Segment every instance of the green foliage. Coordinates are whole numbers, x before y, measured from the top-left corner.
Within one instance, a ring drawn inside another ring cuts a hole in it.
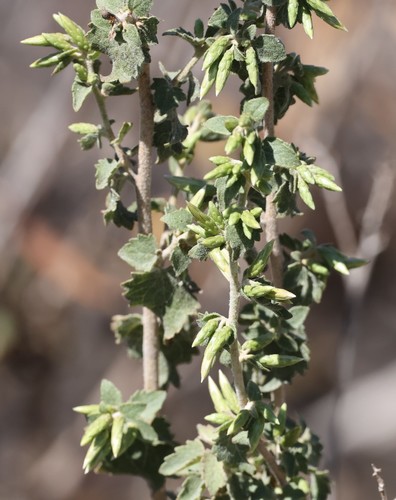
[[[307,369],[310,354],[304,325],[311,305],[320,301],[331,271],[343,274],[365,262],[346,257],[330,244],[318,244],[312,232],[304,231],[301,241],[286,234],[263,241],[263,226],[276,224],[270,204],[278,217],[300,215],[299,200],[315,210],[313,187],[340,192],[334,177],[294,145],[267,134],[272,128],[269,110],[273,109],[275,124],[298,99],[310,106],[319,102],[314,80],[328,71],[323,68],[302,63],[298,54],[287,54],[280,38],[265,32],[269,12],[276,13],[276,23],[290,29],[300,23],[309,37],[313,36],[313,14],[337,29],[345,29],[325,0],[231,0],[216,7],[206,25],[198,18],[192,32],[180,27],[165,32],[189,44],[194,54],[185,68],[170,72],[160,63],[160,73],[143,89],[140,78],[151,61],[150,47],[157,42],[158,19],[151,14],[153,0],[97,0],[87,32],[63,14],[53,16],[63,31],[26,38],[23,43],[55,50],[32,63],[33,68],[52,67],[54,75],[70,65],[75,73],[72,89],[72,106],[77,112],[88,97],[96,100],[102,121],[98,124],[78,122],[69,126],[84,151],[107,142],[114,153],[97,161],[95,175],[96,189],[107,191],[104,221],[131,230],[141,217],[156,211],[165,228],[160,238],[139,231],[124,244],[117,254],[132,270],[131,278],[122,284],[130,308],[145,307],[156,315],[151,331],[144,319],[146,311],[114,316],[111,325],[117,344],[125,343],[131,357],[147,361],[144,338],[153,334],[157,351],[151,360],[158,365],[158,379],[154,383],[156,390],[137,391],[125,403],[120,392],[110,381],[102,381],[100,403],[74,408],[88,419],[80,445],[89,446],[83,465],[85,471],[136,474],[146,479],[154,493],[163,486],[167,476],[183,479],[180,490],[170,498],[189,500],[208,498],[225,500],[294,499],[300,498],[325,499],[330,491],[327,473],[319,468],[321,445],[304,423],[290,419],[285,403],[275,407],[275,393]],[[197,424],[197,438],[177,445],[161,412],[168,386],[180,386],[179,364],[190,362],[202,347],[201,380],[207,379],[214,411],[205,417],[207,425]],[[132,122],[119,123],[116,130],[106,108],[115,96],[142,96],[147,91],[154,107],[154,118],[141,112],[140,125],[149,123],[158,164],[166,164],[170,194],[165,198],[155,198],[145,204],[141,201],[142,147],[152,144],[130,144]],[[194,259],[201,265],[210,258],[229,286],[229,315],[210,312],[199,314],[198,287],[189,277],[189,268]],[[241,100],[238,116],[215,114],[209,101],[201,100],[212,88],[217,96],[232,77],[240,81]],[[210,158],[204,179],[191,177],[189,171],[198,143],[224,141],[224,150]],[[217,361],[231,369],[233,382],[220,370],[217,384],[210,375]],[[262,73],[273,67],[273,95],[264,87]],[[201,83],[190,71],[201,58],[204,75]],[[110,74],[101,73],[102,62],[111,62]],[[272,281],[277,265],[283,278]],[[279,261],[279,243],[285,258]],[[135,190],[135,202],[128,201]]]

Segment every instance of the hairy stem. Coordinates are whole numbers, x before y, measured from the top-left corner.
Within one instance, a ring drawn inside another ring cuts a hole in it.
[[[240,297],[240,288],[238,272],[238,263],[232,261],[230,253],[230,271],[231,269],[229,296],[229,306],[228,323],[230,327],[232,327],[237,335]],[[230,348],[231,360],[231,367],[234,379],[235,389],[239,404],[241,408],[244,408],[248,401],[240,358],[238,339],[236,337]]]
[[[152,152],[154,125],[154,109],[150,87],[151,83],[149,65],[146,63],[138,80],[140,107],[140,130],[138,160],[138,171],[136,177],[136,192],[138,209],[139,229],[139,233],[148,235],[152,233],[151,198],[152,164]],[[142,313],[143,333],[143,377],[145,390],[154,390],[158,389],[158,361],[159,351],[158,328],[156,314],[145,306]]]
[[[173,84],[180,84],[186,79],[193,68],[197,63],[200,59],[204,51],[197,51],[194,55],[182,70],[177,74],[173,80]]]
[[[278,287],[282,287],[283,281],[283,257],[279,237],[277,223],[277,213],[274,193],[271,193],[266,199],[266,210],[264,219],[265,223],[265,233],[267,242],[273,240],[274,242],[273,250],[270,257],[270,269],[274,286]],[[264,130],[264,137],[270,136],[274,136],[274,99],[273,76],[274,74],[273,63],[265,63],[263,66],[262,85],[263,89],[263,95],[269,100],[269,106],[265,117]],[[267,7],[266,12],[266,23],[265,32],[274,36],[276,25],[276,7]],[[273,393],[274,404],[278,408],[285,402],[285,391],[283,385],[278,390]]]

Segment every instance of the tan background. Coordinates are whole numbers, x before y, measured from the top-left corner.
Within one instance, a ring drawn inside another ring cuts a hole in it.
[[[84,420],[70,411],[74,405],[97,401],[99,379],[106,377],[118,384],[126,397],[141,385],[140,365],[127,359],[124,348],[115,346],[108,324],[112,314],[127,311],[118,284],[129,276],[127,267],[114,256],[128,236],[127,231],[103,227],[100,212],[104,204],[104,193],[94,191],[93,165],[101,152],[82,153],[66,126],[74,121],[98,121],[98,114],[90,103],[76,116],[72,113],[69,89],[72,77],[69,71],[50,79],[48,70],[28,70],[28,64],[43,52],[19,44],[19,40],[37,33],[57,30],[51,14],[60,10],[85,26],[94,2],[1,0],[0,99],[0,298],[0,500],[106,500],[146,500],[147,492],[143,481],[82,474],[83,450],[78,447]],[[350,30],[348,34],[334,31],[317,19],[315,41],[308,40],[300,27],[284,35],[287,50],[301,53],[303,62],[326,66],[331,72],[318,82],[321,106],[312,109],[297,104],[278,128],[278,135],[317,155],[322,166],[333,169],[345,192],[327,199],[316,193],[318,210],[292,222],[287,229],[295,235],[305,226],[315,229],[321,242],[334,241],[344,250],[371,258],[371,265],[352,276],[347,286],[338,278],[332,278],[324,303],[313,310],[309,323],[313,361],[307,376],[297,380],[289,392],[289,402],[321,436],[325,445],[325,466],[331,467],[335,484],[333,497],[342,500],[379,499],[369,463],[382,467],[390,498],[396,497],[396,374],[395,249],[394,140],[396,128],[396,9],[393,0],[332,1],[331,5]],[[166,408],[179,440],[194,436],[195,426],[210,408],[205,388],[199,384],[196,364],[183,368],[183,390],[172,392]],[[216,3],[205,0],[161,0],[154,11],[164,20],[159,31],[182,25],[190,29],[198,15],[206,21]],[[216,270],[195,266],[195,277],[204,290],[203,307],[224,308],[225,290]],[[171,38],[153,52],[155,73],[158,59],[169,69],[178,69],[189,59],[190,49],[181,41]],[[238,103],[235,81],[228,84],[215,109],[232,114]],[[135,103],[121,98],[112,115],[134,120]],[[155,171],[154,191],[158,196],[166,188],[161,180],[165,166]],[[205,172],[207,152],[200,148],[194,172]]]

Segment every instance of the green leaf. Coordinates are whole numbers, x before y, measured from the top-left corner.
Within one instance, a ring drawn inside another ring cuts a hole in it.
[[[80,444],[82,446],[89,444],[94,438],[102,432],[110,427],[112,422],[112,418],[110,414],[106,413],[101,415],[97,418],[86,428]]]
[[[99,405],[97,404],[91,404],[93,405],[88,405],[78,406],[73,408],[73,411],[86,415],[94,414],[99,412]]]
[[[204,127],[214,133],[224,136],[229,136],[234,128],[238,125],[238,119],[233,116],[222,116],[218,115],[208,120],[204,123]]]
[[[172,230],[183,232],[187,230],[187,225],[193,223],[193,218],[190,212],[186,209],[180,208],[180,209],[171,211],[165,214],[161,219],[164,223],[168,225],[168,227]]]
[[[149,16],[152,7],[153,1],[154,0],[129,0],[128,4],[130,8],[135,15],[139,17],[145,17]]]
[[[258,58],[262,63],[269,63],[267,62],[276,63],[282,61],[286,58],[286,53],[285,48],[282,42],[276,37],[273,35],[265,34],[256,38],[254,45],[255,50]]]
[[[124,432],[125,417],[120,413],[113,415],[113,422],[111,432],[111,446],[113,454],[115,458],[119,456],[122,445],[122,443]]]
[[[256,53],[255,49],[250,45],[246,50],[245,59],[247,72],[248,72],[249,79],[255,90],[255,93],[258,94],[259,93],[260,79],[259,74],[259,70]]]
[[[106,456],[111,450],[111,446],[109,438],[109,434],[108,430],[102,431],[102,433],[95,437],[90,446],[85,457],[83,465],[84,472],[87,473],[93,470],[104,460]]]
[[[255,123],[261,122],[264,118],[269,105],[268,99],[264,97],[258,97],[245,102],[243,106],[243,115],[245,115]]]
[[[288,3],[288,20],[290,28],[294,27],[297,21],[298,14],[299,8],[299,0],[289,0]]]
[[[53,15],[55,20],[66,32],[70,36],[73,41],[81,50],[86,51],[89,49],[89,44],[87,40],[83,29],[77,24],[65,15],[59,13]]]
[[[260,415],[259,418],[253,421],[253,423],[249,426],[248,435],[251,451],[254,451],[257,447],[259,443],[264,430],[265,420]]]
[[[73,132],[81,135],[96,134],[98,133],[98,126],[90,123],[80,122],[79,123],[75,123],[71,124],[68,128]]]
[[[319,0],[305,0],[311,8],[315,10],[316,14],[320,17],[327,23],[333,27],[337,29],[346,30],[345,26],[344,26],[334,14],[331,9],[325,1]]]
[[[226,401],[228,406],[234,413],[238,413],[240,409],[239,403],[236,394],[231,385],[228,379],[220,369],[219,372],[219,383],[221,391]]]
[[[120,391],[116,387],[113,383],[106,379],[101,382],[100,392],[101,402],[105,404],[105,405],[116,406],[120,405],[122,402],[122,395]]]
[[[301,162],[298,154],[294,147],[290,144],[278,138],[267,138],[264,143],[264,149],[266,158],[266,162],[270,164],[285,168],[294,168],[300,166]]]
[[[133,125],[131,122],[123,122],[123,123],[118,133],[116,138],[112,141],[112,144],[115,144],[120,145],[127,134],[131,129]]]
[[[131,239],[118,251],[118,256],[128,264],[133,267],[138,271],[148,272],[152,270],[158,259],[158,250],[155,238],[152,234],[146,235],[139,234],[136,238]]]
[[[230,43],[230,35],[224,35],[215,40],[209,48],[206,53],[204,58],[203,69],[204,70],[208,69],[213,63],[217,61],[224,52],[227,47]]]
[[[196,462],[200,461],[200,460],[203,455],[205,450],[203,444],[197,439],[193,441],[187,441],[185,445],[177,446],[174,453],[166,457],[159,470],[160,473],[166,476],[174,475]]]
[[[169,274],[167,271],[160,269],[154,269],[153,271],[134,275],[132,279],[122,284],[126,290],[125,296],[128,300],[131,306],[144,306],[149,308],[159,316],[163,316],[171,291],[172,285]]]
[[[207,451],[204,455],[202,460],[203,474],[203,479],[208,490],[211,496],[215,496],[217,492],[227,484],[227,477],[225,473],[223,465],[211,452]]]
[[[299,363],[304,360],[299,357],[286,355],[276,354],[269,354],[271,355],[266,355],[259,358],[260,363],[266,367],[273,368],[281,368],[291,366],[295,364]]]
[[[200,345],[204,345],[211,337],[217,329],[221,318],[218,315],[206,321],[201,329],[198,333],[191,347],[195,347]]]
[[[110,182],[112,178],[119,168],[119,164],[116,160],[112,159],[113,160],[106,159],[100,159],[96,165],[95,164],[96,170],[95,176],[96,180],[96,188],[99,190],[104,189],[109,186]]]
[[[58,65],[59,64],[63,64],[62,69],[68,65],[71,61],[71,57],[76,51],[73,49],[65,51],[55,53],[41,58],[33,62],[30,66],[32,68],[44,68]]]
[[[232,63],[234,59],[234,48],[232,47],[227,49],[220,61],[219,64],[217,73],[216,77],[215,92],[217,96],[222,90],[230,74],[231,70]]]
[[[341,192],[342,190],[338,185],[326,176],[316,175],[314,173],[314,177],[315,183],[318,187],[337,192]]]
[[[200,500],[202,497],[202,495],[205,485],[203,481],[200,476],[194,474],[188,477],[183,483],[180,491],[176,499],[177,500]]]
[[[221,413],[229,413],[230,409],[228,404],[223,395],[216,384],[211,377],[208,377],[208,385],[209,393],[213,403],[216,412]]]
[[[301,197],[301,198],[307,206],[313,210],[315,209],[315,205],[307,183],[304,180],[301,175],[298,175],[297,181],[297,185],[299,193]]]
[[[218,70],[219,62],[216,62],[210,66],[206,72],[202,81],[200,91],[200,99],[202,99],[209,91],[215,82],[216,80]]]
[[[295,306],[289,309],[289,311],[293,316],[287,320],[286,319],[287,324],[291,326],[294,329],[299,329],[303,326],[306,319],[309,313],[309,307],[305,306]]]
[[[216,331],[212,336],[205,350],[205,351],[201,367],[201,382],[206,378],[214,364],[217,356],[220,352],[224,346],[230,339],[234,334],[234,332],[232,328],[226,325]]]
[[[122,34],[124,42],[120,43],[109,36],[109,29],[100,29],[95,25],[95,21],[98,17],[102,20],[101,15],[99,11],[93,11],[92,18],[94,26],[89,35],[89,40],[91,41],[93,48],[107,55],[112,60],[112,70],[110,74],[101,78],[105,82],[113,82],[118,80],[121,83],[126,83],[137,78],[145,61],[145,56],[142,47],[142,42],[137,27],[128,23]]]
[[[123,11],[128,7],[130,8],[131,7],[127,4],[131,3],[127,0],[97,0],[96,3],[98,8],[109,12],[113,14],[118,14]]]
[[[130,427],[138,430],[143,440],[154,443],[154,442],[158,441],[158,435],[152,426],[145,422],[139,419],[136,420],[136,421],[131,424],[130,423]]]
[[[76,77],[72,85],[72,101],[73,109],[75,112],[79,111],[87,97],[91,94],[92,90],[92,86],[86,84],[82,82]]]
[[[129,402],[135,405],[145,405],[146,408],[140,412],[139,418],[147,423],[151,423],[154,419],[156,415],[161,409],[166,398],[166,391],[156,390],[158,391],[145,391],[141,390],[136,392],[130,397]]]
[[[313,39],[314,34],[313,27],[312,18],[310,10],[304,5],[302,7],[302,21],[304,30],[307,35],[312,39]]]
[[[263,285],[259,283],[252,281],[251,284],[243,286],[243,291],[247,297],[252,298],[259,298],[263,297],[271,300],[282,301],[288,301],[296,297],[294,294],[284,289],[278,288],[268,285]]]
[[[262,274],[267,264],[273,249],[274,244],[274,240],[269,241],[259,253],[249,267],[245,271],[246,276],[251,278],[255,278]]]
[[[170,340],[178,333],[179,333],[188,319],[188,317],[195,314],[201,305],[196,300],[181,284],[174,283],[173,294],[170,303],[166,306],[166,311],[163,317],[164,335],[164,340]]]
[[[191,262],[191,258],[189,256],[187,252],[186,252],[179,246],[172,252],[171,259],[172,266],[175,272],[175,276],[179,276],[185,272],[188,268]]]

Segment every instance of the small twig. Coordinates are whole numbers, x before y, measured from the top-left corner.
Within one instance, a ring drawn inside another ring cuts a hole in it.
[[[232,261],[231,254],[229,254],[230,270],[229,306],[228,322],[229,326],[233,328],[235,332],[237,332],[239,312],[240,294],[240,286],[238,272],[238,263]],[[231,362],[231,368],[234,379],[235,389],[240,407],[244,408],[248,402],[245,384],[243,376],[243,370],[240,358],[238,339],[236,337],[230,348]]]
[[[382,471],[381,469],[376,467],[375,464],[371,464],[371,465],[373,472],[372,476],[376,479],[378,487],[378,491],[380,494],[381,500],[386,500],[388,499],[383,478],[380,474]]]
[[[202,56],[205,50],[201,50],[201,51],[197,49],[194,55],[191,60],[187,63],[185,67],[179,71],[179,72],[174,78],[171,82],[175,85],[178,85],[184,82],[185,78],[186,79],[193,68],[198,62]]]
[[[268,448],[268,444],[264,438],[262,438],[258,446],[258,449],[266,462],[269,469],[271,473],[278,483],[282,487],[286,486],[287,482],[287,478],[285,473],[282,468],[278,465],[274,456]]]

